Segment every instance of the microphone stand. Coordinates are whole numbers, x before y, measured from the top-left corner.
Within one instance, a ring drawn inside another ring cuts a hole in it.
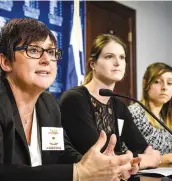
[[[135,99],[127,96],[117,94],[113,92],[111,93],[115,94],[113,95],[119,97],[134,100],[132,101],[136,102],[148,112],[158,123],[162,125],[162,127],[164,127],[172,136],[172,131],[162,122],[150,111],[146,108],[147,107],[142,104],[142,103]]]

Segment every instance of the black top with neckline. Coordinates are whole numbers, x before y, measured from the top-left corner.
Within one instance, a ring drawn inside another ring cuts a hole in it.
[[[83,154],[95,143],[99,136],[99,132],[100,132],[97,128],[95,120],[95,111],[91,101],[91,97],[88,89],[84,86],[78,86],[68,90],[64,92],[60,98],[59,103],[62,119],[62,124],[68,135],[72,143],[79,152]],[[133,121],[133,119],[126,105],[120,100],[114,97],[110,97],[113,101],[113,108],[115,115],[117,119],[123,119],[124,123],[121,136],[120,135],[120,140],[125,142],[129,150],[130,150],[136,155],[139,153],[143,153],[148,145],[146,141],[142,135]],[[115,151],[119,151],[116,147]],[[112,132],[115,133],[115,128]],[[108,143],[109,139],[108,137],[107,144]]]

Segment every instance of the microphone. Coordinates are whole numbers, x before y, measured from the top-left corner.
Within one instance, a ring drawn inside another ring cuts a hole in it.
[[[141,107],[149,113],[160,125],[164,128],[172,135],[172,131],[161,121],[145,106],[139,101],[133,98],[126,96],[117,94],[112,91],[108,89],[100,89],[99,91],[99,95],[104,96],[112,96],[119,97],[131,100],[138,103]]]

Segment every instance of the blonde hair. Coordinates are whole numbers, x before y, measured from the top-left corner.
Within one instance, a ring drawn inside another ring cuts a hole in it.
[[[97,37],[94,41],[92,46],[89,58],[87,62],[86,69],[85,79],[83,85],[84,83],[84,85],[89,83],[92,79],[93,75],[92,69],[90,65],[91,62],[96,62],[102,50],[109,42],[114,41],[119,44],[124,48],[126,54],[126,46],[117,36],[109,34],[102,34],[98,36]]]
[[[158,78],[163,74],[167,72],[172,72],[172,67],[164,63],[158,62],[156,63],[154,63],[149,66],[148,66],[143,78],[143,84],[142,97],[141,101],[147,108],[151,110],[150,106],[149,105],[149,97],[148,92],[150,88],[150,87],[157,79]],[[164,104],[162,108],[160,113],[163,119],[163,120],[168,127],[168,128],[172,130],[172,99],[171,99],[166,103]],[[157,128],[161,128],[161,125],[153,118],[147,113],[146,114],[148,118],[148,119],[153,126]]]

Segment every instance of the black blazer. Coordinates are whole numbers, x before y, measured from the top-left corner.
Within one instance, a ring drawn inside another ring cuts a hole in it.
[[[64,131],[65,151],[42,151],[42,166],[35,167],[31,167],[31,161],[28,147],[24,131],[18,109],[12,92],[7,79],[2,79],[4,80],[0,80],[0,178],[5,181],[13,179],[19,180],[46,180],[50,181],[53,180],[68,181],[72,181],[73,173],[73,164],[71,163],[77,162],[81,159],[81,155],[72,147],[65,132]],[[61,120],[60,111],[55,98],[49,93],[44,92],[40,96],[37,101],[36,106],[38,121],[38,125],[40,128],[40,137],[42,141],[41,127],[61,127]]]

